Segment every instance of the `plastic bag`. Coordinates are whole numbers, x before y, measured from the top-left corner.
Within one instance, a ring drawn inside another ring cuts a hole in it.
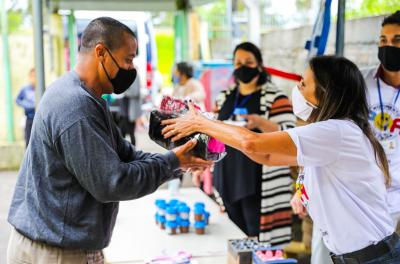
[[[161,132],[165,127],[160,123],[164,120],[176,118],[188,112],[189,108],[186,101],[181,100],[170,97],[164,97],[158,110],[153,110],[150,115],[149,134],[150,138],[159,145],[166,149],[170,150],[174,148],[182,145],[195,137],[197,140],[197,144],[190,152],[195,156],[204,159],[204,160],[219,161],[226,155],[225,149],[225,145],[219,141],[204,134],[200,133],[196,133],[190,136],[181,139],[173,143],[170,138],[165,139]],[[205,113],[201,113],[209,118],[211,117]],[[194,108],[200,109],[196,104]]]

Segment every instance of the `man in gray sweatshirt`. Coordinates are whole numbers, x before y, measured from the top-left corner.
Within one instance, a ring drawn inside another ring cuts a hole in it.
[[[101,99],[102,94],[122,93],[131,85],[137,74],[132,62],[137,50],[137,41],[133,32],[125,25],[111,18],[102,17],[91,21],[83,33],[78,62],[75,69],[61,77],[48,87],[38,107],[33,124],[31,140],[22,163],[10,209],[8,219],[13,228],[8,248],[8,263],[103,263],[103,255],[101,250],[109,244],[117,214],[119,201],[138,198],[153,192],[163,183],[180,176],[180,168],[193,168],[209,166],[209,162],[190,156],[189,151],[197,142],[192,141],[165,154],[151,154],[135,150],[134,146],[121,137],[104,100]]]

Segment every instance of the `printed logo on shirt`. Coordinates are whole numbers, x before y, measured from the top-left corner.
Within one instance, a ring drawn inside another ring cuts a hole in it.
[[[384,105],[383,110],[384,108],[384,113],[382,114],[381,108],[379,104],[370,107],[370,114],[369,119],[374,131],[375,135],[379,141],[390,140],[397,138],[400,133],[400,111],[391,105]]]
[[[302,203],[305,208],[308,209],[309,199],[306,189],[304,185],[304,178],[305,174],[303,168],[299,173],[296,183],[296,192]]]

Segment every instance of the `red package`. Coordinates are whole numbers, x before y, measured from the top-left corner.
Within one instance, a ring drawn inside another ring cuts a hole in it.
[[[173,98],[169,96],[165,96],[162,100],[160,106],[160,110],[165,112],[181,114],[186,112],[189,110],[187,104],[188,103],[184,100]],[[198,110],[200,110],[200,107],[195,104],[194,103],[194,107]]]

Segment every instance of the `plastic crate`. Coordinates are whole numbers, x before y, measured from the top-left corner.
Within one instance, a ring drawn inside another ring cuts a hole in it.
[[[283,259],[267,260],[261,260],[257,254],[258,251],[271,251],[276,252],[274,251],[281,250],[283,253],[283,247],[277,246],[275,247],[262,247],[255,250],[254,249],[252,254],[253,264],[296,264],[298,263],[296,259],[288,258],[290,259]]]
[[[228,264],[252,264],[252,258],[253,250],[257,247],[258,249],[258,244],[256,240],[247,238],[245,239],[236,239],[228,240]]]

